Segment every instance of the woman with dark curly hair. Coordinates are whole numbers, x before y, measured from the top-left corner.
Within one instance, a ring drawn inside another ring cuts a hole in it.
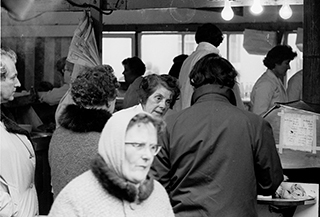
[[[169,108],[173,109],[173,106],[180,95],[180,89],[179,84],[177,79],[172,76],[164,74],[160,75],[154,74],[150,74],[150,75],[143,77],[138,91],[139,99],[140,104],[127,109],[136,109],[141,111],[145,111],[151,114],[159,117],[163,117],[165,115]]]
[[[102,130],[105,124],[111,116],[114,111],[117,91],[119,84],[114,74],[111,66],[107,65],[103,65],[88,69],[83,73],[79,75],[73,83],[71,89],[71,95],[75,104],[70,104],[63,110],[59,120],[59,126],[53,134],[49,147],[49,162],[51,169],[51,174],[54,197],[56,197],[63,187],[74,178],[83,172],[89,169],[90,162],[97,152],[99,138]]]
[[[251,96],[252,112],[262,116],[267,113],[267,111],[273,107],[276,102],[284,103],[289,101],[288,100],[286,89],[283,83],[283,79],[286,74],[287,70],[290,69],[290,63],[297,55],[297,53],[293,51],[291,47],[287,45],[278,45],[271,49],[268,53],[263,62],[267,69],[256,82],[252,89]]]

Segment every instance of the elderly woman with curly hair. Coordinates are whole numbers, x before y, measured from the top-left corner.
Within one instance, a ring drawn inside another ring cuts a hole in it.
[[[59,126],[53,134],[49,147],[49,162],[51,169],[51,178],[54,196],[55,198],[63,187],[74,178],[89,169],[90,162],[97,152],[99,138],[102,130],[105,124],[111,116],[114,110],[117,91],[119,84],[114,74],[111,66],[105,65],[91,68],[79,75],[73,83],[71,89],[72,98],[75,104],[70,104],[63,110],[59,120]]]
[[[155,116],[163,118],[166,114],[169,109],[172,109],[176,101],[180,95],[180,87],[177,79],[173,76],[164,74],[160,75],[154,74],[150,74],[150,75],[143,77],[138,91],[139,99],[140,104],[126,109],[135,109],[139,111],[144,111],[149,113]]]
[[[169,198],[163,186],[157,181],[148,175],[152,162],[162,147],[158,143],[158,134],[164,130],[164,123],[162,119],[154,117],[148,113],[135,110],[121,110],[113,115],[106,124],[102,132],[98,147],[98,156],[93,160],[91,169],[72,180],[60,193],[55,200],[52,206],[48,217],[85,217],[89,216],[100,217],[123,217],[127,216],[134,217],[175,217],[170,203]]]

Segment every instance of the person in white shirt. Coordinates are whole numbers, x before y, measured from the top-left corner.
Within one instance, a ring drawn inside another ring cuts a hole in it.
[[[56,66],[57,70],[63,75],[63,81],[64,81],[61,87],[55,88],[52,89],[52,90],[45,92],[38,92],[39,100],[40,102],[44,102],[52,106],[54,105],[58,105],[62,97],[65,95],[69,88],[70,87],[71,77],[72,70],[68,69],[68,65],[66,62],[66,57],[64,57],[57,61]]]
[[[191,98],[194,90],[190,83],[189,79],[189,75],[192,69],[196,62],[207,54],[212,53],[219,54],[218,46],[222,43],[224,37],[222,31],[215,25],[210,23],[206,23],[199,27],[198,28],[195,35],[195,40],[198,45],[196,49],[192,54],[187,57],[183,63],[179,76],[179,82],[181,86],[181,94],[180,98],[175,105],[173,111],[179,111],[188,107],[190,107]],[[240,89],[237,83],[233,88],[236,98],[237,103],[237,107],[244,109],[244,106],[240,96]]]
[[[283,103],[288,102],[288,99],[286,89],[283,83],[283,79],[286,74],[288,69],[290,69],[290,61],[294,59],[297,55],[297,53],[292,51],[291,47],[287,45],[277,45],[268,52],[263,62],[267,69],[256,82],[253,87],[251,94],[252,112],[261,116],[265,115],[268,111],[270,109],[274,106],[276,102]]]

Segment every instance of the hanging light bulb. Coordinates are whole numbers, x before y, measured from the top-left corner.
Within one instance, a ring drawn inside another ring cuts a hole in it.
[[[224,3],[224,7],[222,11],[221,16],[224,20],[228,21],[232,19],[234,17],[234,13],[231,7],[230,1],[229,0],[225,0]]]
[[[279,12],[279,13],[281,17],[281,18],[285,19],[289,19],[292,15],[292,10],[289,4],[290,3],[285,2],[282,6]]]
[[[254,0],[253,4],[250,9],[252,13],[256,15],[260,14],[263,10],[263,8],[261,4],[260,0]]]

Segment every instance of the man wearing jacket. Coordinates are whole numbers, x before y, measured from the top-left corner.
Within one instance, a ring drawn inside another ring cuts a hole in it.
[[[266,195],[272,195],[283,180],[282,166],[277,152],[271,127],[267,121],[253,113],[236,107],[236,99],[232,90],[237,74],[233,66],[225,59],[216,54],[208,54],[198,61],[190,74],[190,83],[195,89],[192,98],[190,107],[167,117],[166,121],[167,125],[166,131],[161,137],[162,149],[154,160],[153,171],[154,177],[162,183],[169,194],[176,217],[201,217],[205,216],[250,217],[257,217],[257,194]]]

